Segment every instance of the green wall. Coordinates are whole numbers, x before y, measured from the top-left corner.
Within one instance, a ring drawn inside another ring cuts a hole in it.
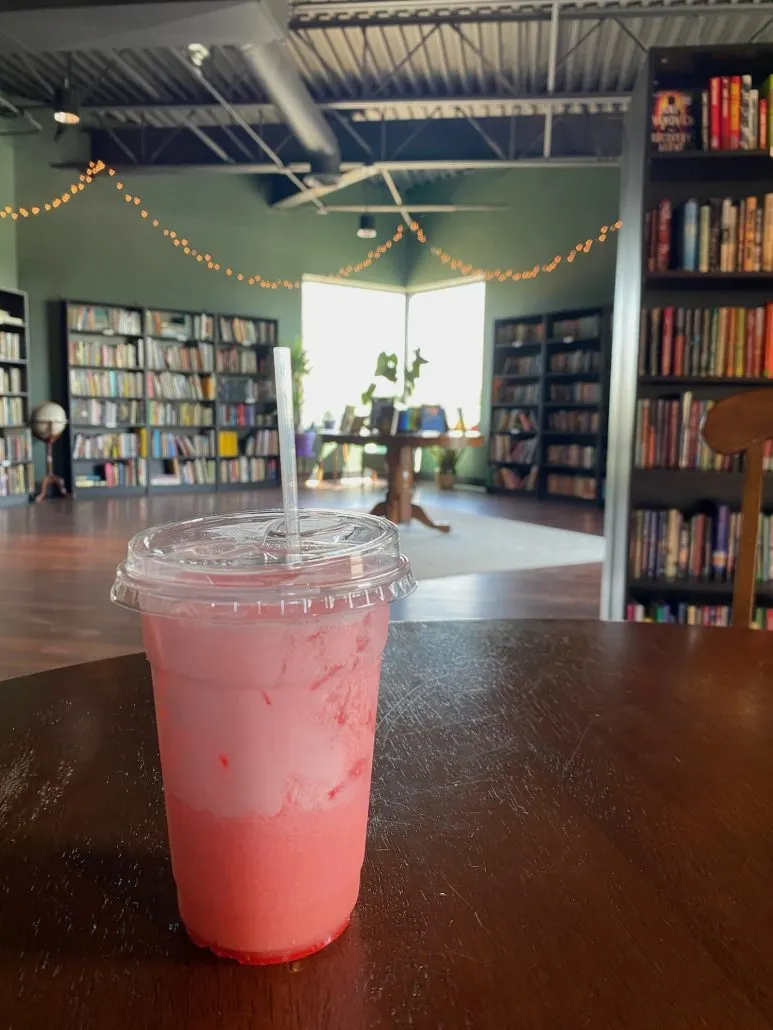
[[[17,239],[16,222],[5,218],[0,229],[0,288],[17,288]],[[15,181],[14,142],[13,137],[0,135],[0,207],[15,206],[16,191]]]

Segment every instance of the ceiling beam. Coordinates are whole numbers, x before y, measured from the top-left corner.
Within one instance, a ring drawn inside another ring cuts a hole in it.
[[[381,166],[380,171],[386,185],[395,203],[396,208],[400,213],[405,223],[410,227],[413,220],[409,211],[405,204],[392,175],[391,171]]]
[[[369,165],[365,165],[352,168],[342,173],[336,184],[310,187],[303,191],[294,193],[275,202],[271,206],[277,209],[294,209],[350,186],[379,174],[377,169]],[[328,210],[327,204],[324,210]]]

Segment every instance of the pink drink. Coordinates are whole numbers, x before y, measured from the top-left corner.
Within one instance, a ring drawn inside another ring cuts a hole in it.
[[[276,565],[276,540],[261,541],[246,571],[242,541],[224,557],[222,539],[235,519],[242,528],[248,516],[217,517],[148,531],[135,538],[114,587],[114,599],[142,610],[143,635],[152,673],[172,865],[181,916],[191,939],[219,954],[249,963],[283,962],[309,955],[334,940],[348,925],[358,894],[365,844],[380,667],[387,634],[390,596],[404,596],[413,586],[390,524],[368,517],[315,512],[303,515],[304,549],[311,543],[309,565],[300,571]],[[175,574],[175,583],[151,581],[147,561],[132,565],[132,547],[157,563],[160,552]],[[340,538],[342,526],[357,529],[354,558]],[[252,514],[251,526],[276,525],[277,513]],[[184,526],[193,526],[198,540],[192,550],[189,531],[182,551],[177,540]],[[184,593],[179,587],[181,558],[192,567]],[[328,540],[330,523],[335,526],[334,541]],[[254,563],[265,552],[271,561]]]

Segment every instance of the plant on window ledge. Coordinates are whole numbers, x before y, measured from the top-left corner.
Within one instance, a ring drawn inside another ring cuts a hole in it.
[[[416,386],[423,365],[427,364],[427,360],[422,357],[420,349],[416,348],[410,365],[406,365],[404,376],[404,400],[410,398]],[[376,369],[374,373],[374,377],[384,379],[393,384],[397,384],[399,360],[398,355],[381,352],[378,357]],[[361,396],[361,402],[365,407],[371,403],[376,393],[377,385],[374,381]]]

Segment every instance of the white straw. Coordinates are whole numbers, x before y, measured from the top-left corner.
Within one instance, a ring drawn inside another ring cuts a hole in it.
[[[278,421],[278,431],[281,477],[287,556],[288,560],[298,559],[301,555],[301,547],[299,521],[294,416],[290,351],[288,347],[274,347],[274,360]]]

